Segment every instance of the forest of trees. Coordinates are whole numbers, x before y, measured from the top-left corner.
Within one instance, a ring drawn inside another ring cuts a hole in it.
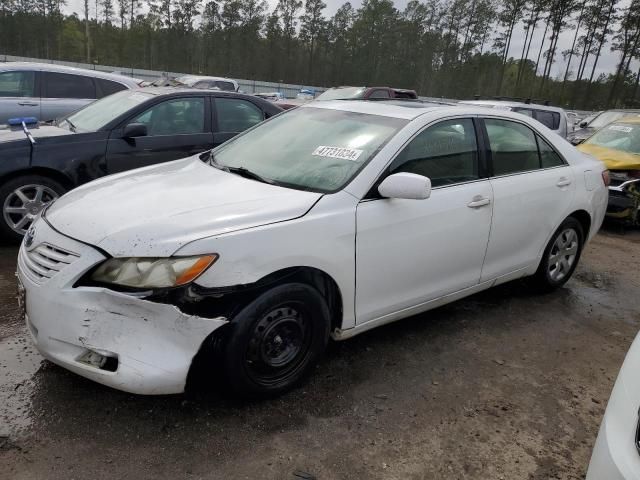
[[[640,105],[640,0],[514,0],[412,0],[400,11],[391,0],[364,0],[358,9],[346,2],[331,17],[325,16],[326,4],[321,0],[280,0],[271,12],[265,0],[84,0],[82,11],[65,15],[65,0],[0,0],[0,53],[25,56],[170,71],[210,74],[240,78],[323,86],[348,85],[385,85],[415,89],[422,95],[456,98],[498,95],[546,100],[558,105],[588,109]],[[615,56],[617,68],[608,74],[597,74],[604,56]],[[570,37],[568,49],[557,39]]]

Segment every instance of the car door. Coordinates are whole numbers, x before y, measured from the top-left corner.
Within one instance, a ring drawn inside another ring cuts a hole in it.
[[[10,118],[25,117],[35,117],[40,119],[40,99],[37,87],[37,72],[33,71],[4,71],[0,73],[0,124],[6,123]]]
[[[41,75],[42,81],[41,120],[46,121],[53,120],[59,118],[77,110],[96,99],[96,89],[93,78],[87,76],[55,72],[42,71]]]
[[[358,323],[367,322],[478,284],[490,231],[492,208],[492,190],[484,168],[484,151],[478,148],[475,121],[470,118],[456,118],[442,121],[423,130],[412,139],[395,158],[380,179],[397,172],[408,172],[430,177],[432,184],[431,198],[423,200],[389,199],[376,197],[373,193],[357,205],[356,272],[356,312]]]
[[[207,150],[213,147],[213,138],[210,126],[209,99],[205,96],[189,96],[167,99],[155,104],[139,114],[132,117],[119,128],[111,132],[107,148],[107,167],[109,174],[187,157]],[[144,124],[147,128],[147,135],[133,138],[124,137],[124,126],[133,123]]]
[[[232,97],[213,97],[214,111],[214,146],[218,146],[243,131],[261,122],[265,119],[265,113],[255,104],[245,99]]]
[[[488,249],[482,274],[482,280],[490,280],[528,267],[537,260],[549,237],[566,216],[575,188],[574,177],[571,169],[564,160],[543,137],[524,124],[516,121],[496,118],[485,118],[484,123],[490,150],[490,164],[492,171],[491,184],[494,196],[493,218]]]

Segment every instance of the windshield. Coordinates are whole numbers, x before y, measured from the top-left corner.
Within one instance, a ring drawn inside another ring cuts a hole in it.
[[[614,123],[597,132],[584,143],[591,144],[635,154],[640,154],[640,124],[620,123]]]
[[[634,115],[634,112],[614,111],[606,111],[597,116],[592,122],[588,124],[588,127],[598,129],[603,127],[608,124],[626,116]]]
[[[146,93],[139,91],[125,90],[103,98],[92,103],[72,114],[62,119],[58,125],[64,127],[70,127],[72,131],[86,132],[97,131],[119,116],[136,106],[152,98],[151,94]]]
[[[409,121],[403,119],[320,108],[299,108],[277,116],[242,135],[226,143],[214,151],[216,165],[226,167],[242,167],[267,180],[283,186],[326,193],[338,190],[351,180],[355,175],[382,147],[385,143]]]
[[[361,98],[366,89],[365,87],[347,87],[343,88],[337,88],[328,90],[324,92],[315,99],[317,100],[329,100],[350,99],[354,99]]]

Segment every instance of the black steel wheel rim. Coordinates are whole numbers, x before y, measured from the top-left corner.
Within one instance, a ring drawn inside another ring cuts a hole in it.
[[[253,324],[245,357],[245,366],[249,375],[253,381],[261,385],[267,386],[285,382],[297,374],[309,356],[312,338],[310,315],[301,303],[288,303],[272,309],[263,315]]]

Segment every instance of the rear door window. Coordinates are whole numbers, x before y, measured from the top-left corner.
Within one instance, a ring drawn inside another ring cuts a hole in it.
[[[86,76],[53,72],[44,72],[43,98],[65,98],[92,99],[96,99],[96,89],[92,78]]]
[[[375,90],[370,94],[368,98],[371,99],[386,99],[390,98],[390,94],[388,90],[378,89],[376,90]]]
[[[241,132],[261,122],[264,118],[264,112],[252,103],[243,99],[233,98],[214,98],[218,129],[219,132]]]
[[[123,90],[128,88],[124,85],[117,82],[104,79],[97,78],[95,79],[97,86],[97,97],[101,98]]]
[[[6,72],[0,72],[0,97],[35,97],[35,72],[31,71],[10,71]]]

